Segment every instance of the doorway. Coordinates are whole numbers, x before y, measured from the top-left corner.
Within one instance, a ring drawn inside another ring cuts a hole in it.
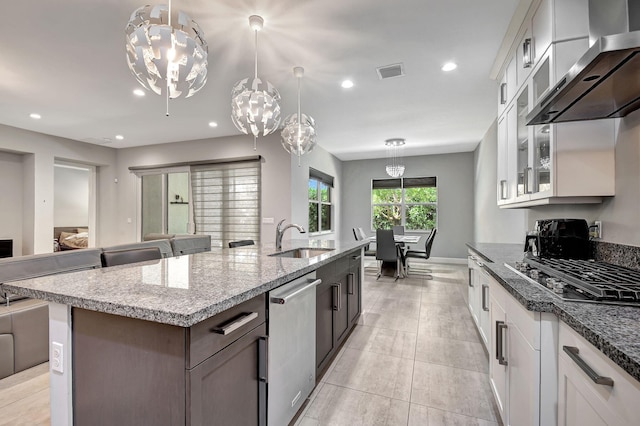
[[[88,247],[96,247],[96,166],[56,159],[54,165],[54,228],[65,228],[86,230],[88,239]]]

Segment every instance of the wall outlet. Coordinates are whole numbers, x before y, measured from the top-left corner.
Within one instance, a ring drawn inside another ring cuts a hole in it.
[[[51,351],[50,364],[52,370],[60,373],[64,373],[64,357],[63,344],[56,342],[52,342],[51,347]]]
[[[274,224],[274,218],[272,217],[263,217],[262,219],[262,223],[265,224]]]
[[[603,231],[603,225],[601,220],[596,220],[594,223],[596,227],[595,232],[596,230],[596,238],[601,239],[602,239]]]

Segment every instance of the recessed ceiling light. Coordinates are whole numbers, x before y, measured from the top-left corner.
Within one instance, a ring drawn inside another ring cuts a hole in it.
[[[30,116],[33,119],[41,119],[41,115],[36,113],[31,113]]]
[[[209,127],[210,127],[214,128],[218,126],[218,123],[216,122],[212,121],[208,123]]]
[[[351,80],[345,80],[341,83],[341,87],[346,89],[351,88],[355,85],[354,84]]]
[[[456,64],[452,62],[448,62],[443,65],[441,69],[446,72],[451,71],[457,68],[457,64]]]
[[[117,135],[114,137],[118,140],[123,140],[124,138],[124,136],[122,135]]]
[[[138,88],[138,89],[133,90],[134,95],[141,97],[145,96],[145,91],[141,89]]]

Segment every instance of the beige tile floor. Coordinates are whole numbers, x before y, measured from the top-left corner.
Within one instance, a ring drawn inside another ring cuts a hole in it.
[[[412,426],[467,425],[481,426],[496,425],[498,421],[489,385],[486,357],[466,306],[466,265],[430,264],[432,279],[416,271],[407,278],[395,281],[389,276],[376,281],[375,262],[372,268],[366,268],[363,284],[363,316],[312,395],[309,403],[297,422],[297,426],[334,425],[395,425]],[[0,425],[49,425],[48,363],[0,380]]]
[[[394,281],[392,277],[382,277],[376,282],[375,263],[367,264],[363,285],[363,314],[358,324],[312,395],[309,403],[297,421],[295,426],[337,425],[392,425],[415,426],[465,425],[484,426],[500,424],[490,388],[488,373],[488,360],[476,331],[466,304],[468,274],[466,265],[428,263],[432,272],[430,277],[416,270],[422,265],[416,265],[412,274],[407,278]]]

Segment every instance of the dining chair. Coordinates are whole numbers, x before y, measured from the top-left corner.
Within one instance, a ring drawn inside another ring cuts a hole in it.
[[[430,258],[430,254],[434,239],[437,232],[437,228],[433,228],[430,233],[425,242],[425,250],[423,251],[408,250],[404,255],[405,266],[405,270],[408,276],[409,268],[409,258],[417,258],[427,260]],[[431,270],[426,268],[425,272],[429,273]]]
[[[400,277],[401,263],[400,249],[395,242],[393,234],[393,230],[386,230],[378,229],[376,232],[376,258],[379,264],[379,269],[377,279],[379,279],[382,274],[383,267],[385,262],[394,262],[396,265],[395,277],[396,281]]]
[[[363,228],[359,227],[357,228],[353,228],[354,237],[356,238],[356,241],[360,241],[366,239],[367,237],[363,230]],[[369,245],[366,245],[364,255],[367,256],[371,256],[375,257],[376,255],[376,250],[372,250]]]
[[[253,240],[240,240],[238,241],[231,241],[228,243],[229,247],[229,248],[233,248],[242,246],[246,246],[253,245],[255,244]]]
[[[152,260],[158,260],[162,258],[161,252],[158,247],[148,247],[144,248],[107,251],[102,252],[101,257],[101,262],[103,267],[115,266]]]
[[[394,235],[405,235],[405,227],[402,225],[396,225],[392,227]]]

